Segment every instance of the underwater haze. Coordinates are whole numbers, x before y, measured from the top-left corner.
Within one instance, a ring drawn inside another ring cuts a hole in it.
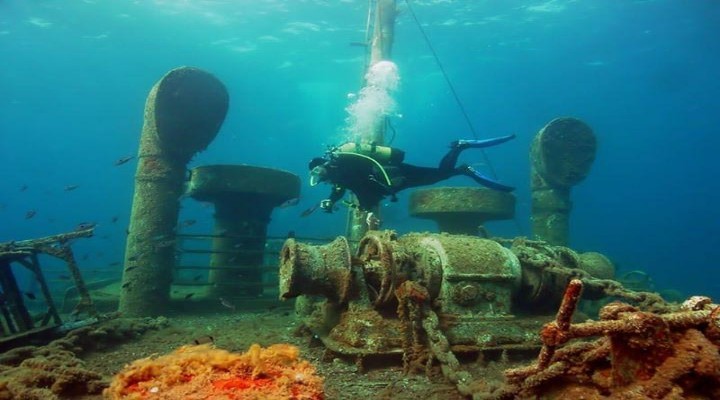
[[[390,145],[406,150],[408,163],[435,166],[451,141],[473,135],[445,77],[449,79],[472,125],[482,139],[516,133],[517,139],[486,151],[501,182],[517,187],[517,220],[487,225],[493,234],[503,236],[530,235],[529,146],[536,132],[555,117],[574,116],[590,125],[598,138],[598,154],[588,178],[572,190],[571,247],[583,251],[598,251],[610,257],[622,272],[641,270],[649,273],[658,289],[674,288],[686,294],[705,294],[720,299],[720,200],[718,154],[720,147],[720,2],[713,0],[463,1],[439,0],[400,1],[392,56],[400,77]],[[243,163],[287,170],[303,178],[299,205],[275,210],[269,233],[281,236],[292,230],[300,236],[331,237],[345,233],[345,212],[300,217],[301,212],[327,196],[328,186],[309,187],[307,161],[347,138],[347,108],[361,89],[366,49],[356,44],[365,40],[367,0],[252,0],[202,1],[0,0],[0,185],[0,241],[27,239],[73,230],[80,223],[97,223],[96,236],[74,244],[83,269],[106,268],[120,273],[133,192],[135,159],[117,166],[119,160],[137,154],[145,100],[151,87],[168,71],[179,66],[193,66],[212,73],[226,85],[231,99],[228,115],[215,141],[192,161],[191,165]],[[437,229],[433,223],[408,217],[408,192],[401,192],[397,203],[383,204],[383,226],[402,232]],[[180,220],[197,220],[187,231],[210,233],[213,208],[184,198]],[[461,160],[489,172],[479,153],[466,150]],[[460,176],[438,185],[471,186],[473,181]]]

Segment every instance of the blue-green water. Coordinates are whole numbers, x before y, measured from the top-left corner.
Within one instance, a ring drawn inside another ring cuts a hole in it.
[[[71,230],[80,222],[98,222],[97,236],[74,245],[84,268],[102,268],[121,260],[133,189],[134,161],[115,167],[115,160],[137,152],[144,102],[150,87],[170,69],[186,64],[215,74],[227,87],[231,97],[229,114],[216,140],[191,164],[242,163],[285,169],[303,177],[300,205],[275,211],[269,231],[280,236],[291,229],[304,236],[331,236],[345,232],[344,213],[299,216],[301,211],[327,196],[327,187],[308,187],[307,161],[342,140],[349,94],[360,90],[365,49],[350,44],[365,39],[366,0],[168,1],[0,1],[0,202],[0,241],[36,237]],[[500,180],[517,187],[519,226],[510,221],[488,225],[493,233],[506,236],[529,235],[529,147],[533,136],[545,123],[558,116],[576,116],[592,126],[600,142],[591,175],[573,191],[572,248],[607,253],[623,270],[648,270],[659,287],[673,287],[688,293],[720,296],[717,268],[720,255],[720,190],[717,183],[720,116],[720,41],[720,3],[714,0],[600,1],[458,1],[424,0],[411,3],[477,131],[483,138],[515,133],[518,139],[487,151]],[[397,132],[392,144],[407,150],[407,162],[434,166],[450,140],[473,136],[405,2],[400,0],[393,57],[399,68],[402,84],[395,97],[402,117],[392,119]],[[434,229],[434,224],[407,217],[407,192],[384,208],[385,226],[402,231]],[[189,232],[210,232],[213,210],[185,199],[181,219],[198,219]],[[480,163],[479,153],[465,152],[463,162]],[[470,180],[460,177],[443,184],[472,185]]]

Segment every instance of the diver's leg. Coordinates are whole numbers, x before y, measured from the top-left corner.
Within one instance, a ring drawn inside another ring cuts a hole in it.
[[[447,154],[441,159],[439,166],[440,170],[446,170],[455,168],[456,163],[459,156],[462,151],[469,148],[482,148],[497,145],[508,141],[516,137],[514,134],[495,138],[480,140],[459,140],[451,142],[450,147],[451,147]]]
[[[468,165],[463,165],[459,167],[458,166],[457,171],[462,174],[468,176],[481,185],[482,185],[491,189],[506,192],[510,192],[514,190],[514,187],[504,185],[483,175],[472,167]]]
[[[463,149],[457,146],[452,146],[451,144],[451,148],[445,155],[441,160],[438,168],[443,171],[450,171],[454,169],[457,162],[459,156]]]

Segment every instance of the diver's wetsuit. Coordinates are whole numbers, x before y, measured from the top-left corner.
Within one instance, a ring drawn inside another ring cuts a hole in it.
[[[395,162],[383,164],[378,163],[372,159],[349,152],[331,152],[329,158],[323,165],[327,171],[322,180],[333,184],[333,188],[327,202],[321,206],[327,212],[332,212],[333,205],[342,198],[348,189],[356,195],[361,210],[369,211],[376,207],[384,197],[391,196],[395,200],[395,194],[402,190],[413,187],[431,185],[457,175],[464,175],[470,177],[480,184],[496,190],[511,191],[515,188],[503,185],[483,176],[468,165],[455,166],[460,153],[465,149],[491,146],[513,139],[514,135],[486,140],[453,142],[449,151],[442,159],[437,168],[417,166],[401,162],[403,157],[398,157]],[[392,151],[403,153],[398,148]]]

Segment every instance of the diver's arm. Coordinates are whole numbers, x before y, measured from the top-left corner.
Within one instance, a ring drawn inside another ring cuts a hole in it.
[[[345,196],[346,189],[337,185],[334,185],[332,190],[328,199],[322,200],[320,206],[325,212],[330,213],[332,212],[333,207],[336,202],[343,198],[344,194]]]

